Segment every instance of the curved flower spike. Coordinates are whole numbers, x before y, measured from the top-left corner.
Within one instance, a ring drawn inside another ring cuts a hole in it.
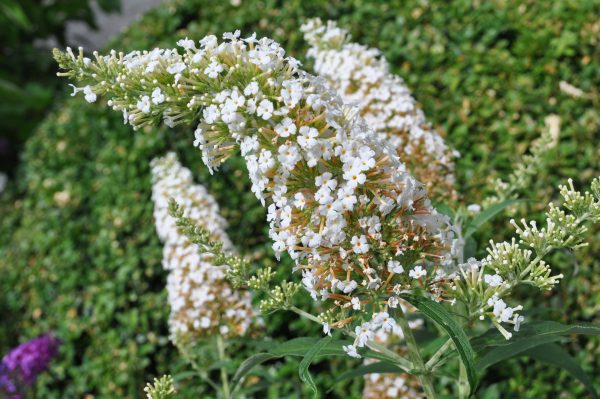
[[[80,54],[55,52],[55,57],[68,76],[91,87],[94,93],[108,96],[110,106],[124,114],[125,119],[135,127],[159,123],[196,125],[194,144],[201,149],[204,163],[213,170],[239,149],[246,162],[254,193],[268,208],[269,233],[276,253],[288,252],[302,273],[304,286],[314,299],[321,299],[335,314],[330,324],[333,328],[369,319],[373,311],[383,310],[389,297],[400,291],[426,292],[439,298],[443,294],[445,266],[450,260],[454,233],[447,217],[438,213],[427,198],[424,187],[409,174],[393,149],[368,127],[355,108],[347,107],[324,80],[303,72],[295,59],[286,56],[280,45],[269,39],[240,39],[236,31],[220,43],[213,35],[200,40],[198,48],[181,42],[183,49],[164,49],[126,54],[113,52],[107,56],[95,55],[97,61],[89,62]],[[405,272],[397,273],[387,265],[398,261]],[[411,277],[407,272],[418,267],[421,272]],[[374,322],[373,329],[382,327]]]
[[[163,254],[163,267],[169,271],[167,282],[168,299],[171,309],[169,321],[171,338],[176,343],[185,343],[201,337],[217,334],[227,337],[245,335],[251,328],[252,324],[260,321],[257,317],[257,312],[252,308],[250,292],[233,289],[224,277],[228,266],[215,263],[217,258],[213,253],[203,253],[197,245],[190,242],[185,235],[180,232],[173,217],[169,215],[169,201],[173,199],[182,206],[185,215],[211,234],[211,239],[223,243],[223,251],[231,252],[233,247],[225,231],[226,222],[219,214],[219,208],[214,199],[203,186],[193,183],[191,172],[180,164],[174,153],[168,153],[165,157],[153,159],[152,164],[154,215],[158,235],[165,244]]]
[[[326,25],[319,19],[311,19],[301,27],[305,38],[311,46],[307,54],[315,60],[315,72],[326,79],[338,92],[345,103],[356,105],[370,128],[386,137],[395,148],[400,158],[417,179],[426,185],[429,195],[435,198],[455,199],[457,195],[454,186],[454,159],[459,153],[451,150],[437,131],[426,121],[423,111],[419,108],[403,80],[389,71],[389,65],[378,49],[368,47],[350,42],[351,37],[347,31],[338,27],[334,21],[328,21]]]

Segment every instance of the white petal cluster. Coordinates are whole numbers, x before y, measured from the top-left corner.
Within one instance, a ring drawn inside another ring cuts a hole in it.
[[[237,336],[246,334],[251,326],[256,320],[256,313],[252,307],[250,294],[246,291],[233,290],[225,279],[226,265],[214,264],[214,254],[202,253],[197,245],[190,242],[187,237],[178,231],[174,218],[169,215],[168,204],[172,197],[185,211],[185,216],[191,219],[211,233],[212,239],[222,241],[224,251],[232,251],[232,245],[225,232],[226,222],[219,214],[219,209],[214,199],[203,186],[193,183],[191,172],[179,163],[174,153],[170,153],[165,156],[152,161],[154,216],[158,235],[165,244],[163,254],[163,266],[169,272],[167,280],[168,299],[171,310],[169,322],[171,336],[174,342],[183,342],[214,334],[220,334],[224,336]]]
[[[419,380],[416,376],[408,374],[386,373],[372,373],[365,376],[365,383],[362,395],[363,399],[393,399],[397,398],[416,399],[424,398]],[[375,342],[382,344],[386,347],[394,350],[397,353],[402,356],[407,356],[408,351],[403,342],[404,336],[400,327],[388,316],[386,311],[375,316],[382,321],[386,327],[378,331],[374,338]],[[404,312],[415,312],[414,308],[403,301],[399,301],[395,296],[394,305],[393,307],[388,299],[388,304],[389,308],[401,306]],[[423,324],[423,319],[414,319],[409,322],[409,327],[413,330],[421,328]],[[375,360],[369,359],[365,359],[365,364],[375,363]]]
[[[444,140],[427,122],[424,115],[402,79],[389,71],[389,65],[379,50],[350,42],[351,37],[346,30],[339,28],[333,20],[324,25],[319,19],[312,19],[302,26],[305,38],[312,45],[307,54],[315,60],[315,72],[319,75],[325,77],[338,92],[345,103],[356,105],[369,126],[374,131],[385,135],[396,149],[400,158],[420,181],[426,184],[430,195],[439,195],[447,198],[454,195],[454,165],[453,158],[459,154],[450,150]]]
[[[445,263],[450,261],[454,234],[448,218],[433,208],[421,183],[414,179],[383,136],[372,131],[355,108],[347,106],[325,81],[300,70],[297,60],[285,56],[284,50],[275,42],[266,38],[258,40],[253,36],[242,40],[237,33],[223,35],[226,39],[221,43],[212,35],[201,40],[197,49],[186,43],[182,55],[177,49],[104,56],[96,55],[97,61],[90,66],[59,54],[63,66],[71,63],[74,76],[99,82],[93,87],[110,97],[109,106],[128,114],[127,120],[135,127],[163,121],[169,125],[183,123],[196,125],[194,145],[201,150],[204,163],[213,171],[239,148],[246,162],[254,193],[268,209],[269,232],[276,254],[287,252],[296,263],[296,270],[301,270],[303,284],[312,297],[338,309],[338,318],[330,326],[336,329],[352,322],[354,326],[369,322],[372,305],[380,312],[381,303],[372,303],[373,298],[394,296],[401,291],[423,290],[436,297],[443,297]],[[158,86],[166,99],[160,104],[151,103],[149,112],[139,109],[137,102],[151,96]],[[403,272],[388,271],[388,261],[396,261],[403,265]],[[372,322],[370,331],[374,333],[384,325]],[[420,278],[411,278],[406,270],[412,269]],[[217,62],[221,68],[206,70]]]

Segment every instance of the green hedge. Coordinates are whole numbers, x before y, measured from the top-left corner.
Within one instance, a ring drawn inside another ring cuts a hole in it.
[[[39,397],[140,397],[144,380],[177,369],[175,349],[167,343],[164,273],[161,268],[162,249],[154,231],[148,165],[151,157],[175,148],[201,181],[208,184],[231,224],[229,231],[235,243],[245,249],[259,247],[257,258],[263,262],[273,262],[268,254],[263,211],[249,192],[242,163],[234,159],[210,180],[188,131],[129,131],[117,114],[73,100],[58,100],[55,111],[27,143],[17,183],[1,205],[0,280],[0,353],[20,341],[47,329],[55,329],[65,342],[60,359],[38,386]],[[467,1],[391,2],[294,0],[288,1],[242,1],[238,8],[225,1],[180,0],[151,12],[112,43],[112,47],[127,50],[173,45],[178,37],[194,38],[235,29],[272,36],[292,54],[304,60],[305,44],[298,29],[305,17],[337,18],[360,42],[380,48],[423,105],[430,120],[447,133],[449,142],[463,154],[458,164],[459,183],[466,204],[482,200],[481,187],[495,175],[506,176],[512,164],[539,133],[545,116],[554,112],[562,118],[560,146],[548,156],[549,167],[532,185],[525,197],[546,200],[555,196],[554,186],[570,175],[580,184],[600,173],[600,142],[597,86],[600,82],[597,12],[600,2]],[[553,398],[561,393],[583,398],[582,388],[563,373],[524,360],[507,363],[491,371],[481,385],[487,397]],[[558,253],[568,278],[556,293],[543,302],[561,311],[552,315],[557,319],[599,321],[600,278],[592,272],[600,262],[591,255],[600,248],[597,244],[578,258]],[[274,371],[286,384],[271,388],[270,397],[305,397],[291,364]],[[268,318],[269,332],[291,337],[316,330],[281,314]],[[572,347],[587,371],[599,370],[599,340],[581,340]],[[574,99],[560,92],[558,85],[563,79],[593,95],[588,99]],[[345,362],[333,366],[317,365],[314,371],[324,389],[334,369],[343,369]],[[360,397],[359,382],[339,389],[336,396]],[[509,235],[508,224],[502,221],[482,234]],[[536,207],[529,207],[529,217],[538,215]],[[508,377],[508,384],[495,382]]]

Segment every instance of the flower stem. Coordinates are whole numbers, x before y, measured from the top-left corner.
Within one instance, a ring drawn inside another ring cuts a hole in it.
[[[459,361],[459,365],[460,369],[459,373],[458,390],[459,398],[462,399],[468,399],[469,395],[470,388],[469,383],[467,379],[466,367],[464,365],[462,361]]]
[[[230,395],[229,383],[228,379],[227,372],[224,366],[221,366],[220,370],[222,385],[222,392],[225,399],[229,399]],[[221,335],[217,335],[217,347],[218,351],[219,359],[222,363],[225,359],[225,355],[224,344],[223,339]]]
[[[427,362],[425,366],[427,370],[428,370],[432,371],[437,365],[441,357],[452,347],[453,342],[449,337],[446,341],[435,353]]]
[[[181,345],[177,344],[177,349],[178,347],[179,352],[183,357],[186,362],[191,365],[193,369],[197,372],[199,377],[204,381],[208,383],[213,389],[218,392],[219,388],[217,384],[211,380],[206,371],[201,368],[198,364],[188,353],[187,348]]]
[[[315,316],[295,306],[290,306],[289,309],[290,310],[299,315],[310,320],[315,322],[319,324],[323,323]]]
[[[402,329],[409,353],[409,354],[414,365],[420,372],[418,376],[422,385],[425,394],[428,399],[437,399],[430,372],[426,368],[415,339],[406,317],[400,306],[393,311],[398,323]]]

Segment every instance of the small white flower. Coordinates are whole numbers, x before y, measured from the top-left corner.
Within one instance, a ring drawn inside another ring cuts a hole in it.
[[[200,323],[200,327],[205,329],[209,327],[210,327],[211,323],[211,319],[205,316],[201,318]]]
[[[281,137],[288,137],[296,133],[296,124],[291,118],[287,117],[283,119],[281,123],[276,126],[274,130]]]
[[[299,144],[304,147],[312,147],[317,144],[316,138],[318,137],[319,133],[317,129],[313,127],[306,126],[302,126],[299,130],[299,135],[297,139]]]
[[[395,320],[391,318],[387,312],[382,312],[377,315],[378,322],[381,326],[382,330],[385,332],[392,332],[396,324]]]
[[[329,324],[330,323],[324,323],[323,326],[323,333],[329,336],[331,336],[331,328]]]
[[[84,97],[87,102],[92,103],[96,101],[97,97],[97,96],[92,90],[90,86],[88,85],[83,88]]]
[[[258,106],[256,111],[258,116],[263,118],[264,120],[268,120],[272,117],[273,111],[273,104],[268,100],[267,99],[263,99]]]
[[[238,28],[238,30],[235,30],[235,32],[225,32],[223,35],[223,39],[233,41],[240,37],[241,32]]]
[[[364,235],[359,236],[361,237],[353,236],[351,240],[351,244],[353,245],[353,251],[358,254],[368,252],[369,248],[369,246],[367,242],[367,237]]]
[[[177,45],[185,49],[195,49],[195,43],[193,40],[189,39],[187,37],[184,39],[179,39],[181,40],[177,41]]]
[[[388,260],[387,268],[389,272],[399,274],[404,272],[404,269],[400,262],[395,260],[390,260],[389,262]]]
[[[493,312],[496,317],[502,322],[506,322],[510,320],[512,318],[513,314],[513,309],[507,306],[507,305],[501,298],[494,303],[494,307]]]
[[[303,194],[299,192],[297,193],[296,193],[294,197],[295,201],[294,202],[294,206],[295,206],[301,210],[302,210],[305,208],[306,204],[306,200]]]
[[[204,73],[208,75],[209,78],[216,78],[219,74],[219,73],[223,71],[223,66],[219,63],[215,61],[213,61],[205,68]]]
[[[361,307],[360,300],[358,297],[353,297],[351,301],[352,307],[355,310],[360,310]]]
[[[258,93],[259,89],[258,83],[254,81],[250,83],[249,83],[244,90],[244,95],[249,96],[255,95]]]
[[[151,103],[150,101],[150,97],[146,95],[147,96],[143,96],[140,100],[139,99],[136,105],[137,107],[141,112],[146,114],[150,112]]]
[[[494,306],[495,303],[499,301],[497,294],[494,294],[493,296],[488,299],[487,304],[490,306]]]
[[[399,301],[397,297],[395,296],[391,296],[393,297],[388,298],[387,303],[390,308],[397,308],[399,304]]]
[[[343,289],[342,289],[345,294],[349,294],[350,293],[356,289],[358,285],[356,281],[352,280],[347,284],[343,283]],[[360,301],[358,301],[359,307],[360,305]],[[357,299],[359,298],[354,298]]]
[[[295,107],[297,103],[301,100],[303,95],[303,91],[302,84],[297,81],[284,81],[282,85],[283,87],[281,94],[282,97],[287,106],[291,108]]]
[[[374,333],[371,329],[371,323],[366,322],[359,326],[355,327],[355,333],[356,337],[355,344],[359,347],[364,347],[368,342],[374,338]]]
[[[524,317],[520,315],[516,314],[515,315],[513,319],[514,327],[514,331],[518,332],[520,330],[520,326],[523,321],[524,321]]]
[[[503,280],[501,276],[497,274],[493,275],[487,274],[485,275],[484,276],[484,280],[489,286],[493,287],[500,286],[503,282]]]
[[[220,112],[217,106],[213,104],[207,107],[203,110],[203,116],[206,122],[206,123],[211,124],[213,123],[220,118]]]
[[[242,156],[245,156],[258,150],[259,149],[259,145],[258,138],[255,136],[246,136],[243,140],[241,145],[240,146]]]
[[[152,93],[152,102],[157,105],[163,103],[165,100],[165,96],[162,92],[160,88],[158,88],[158,87],[154,89]]]
[[[468,211],[472,214],[477,214],[481,212],[481,206],[478,204],[470,204],[467,208]]]
[[[357,349],[354,345],[345,345],[347,346],[343,346],[343,350],[350,356],[356,358],[361,358],[361,356],[362,355],[358,354]]]
[[[349,187],[354,188],[360,184],[364,184],[366,180],[366,175],[358,168],[353,166],[350,170],[346,171],[343,175],[344,180],[346,180]]]
[[[218,42],[218,41],[217,37],[213,35],[209,35],[200,40],[200,42],[201,46],[205,48],[207,50],[211,49],[217,46]]]
[[[414,279],[419,279],[422,277],[426,276],[427,272],[426,270],[421,267],[423,266],[416,266],[409,272],[409,276]]]
[[[186,68],[186,64],[182,62],[178,62],[167,67],[167,72],[174,75],[183,72]]]
[[[193,143],[194,147],[200,148],[199,147],[204,144],[205,144],[205,140],[202,129],[199,125],[194,132],[195,139]]]

